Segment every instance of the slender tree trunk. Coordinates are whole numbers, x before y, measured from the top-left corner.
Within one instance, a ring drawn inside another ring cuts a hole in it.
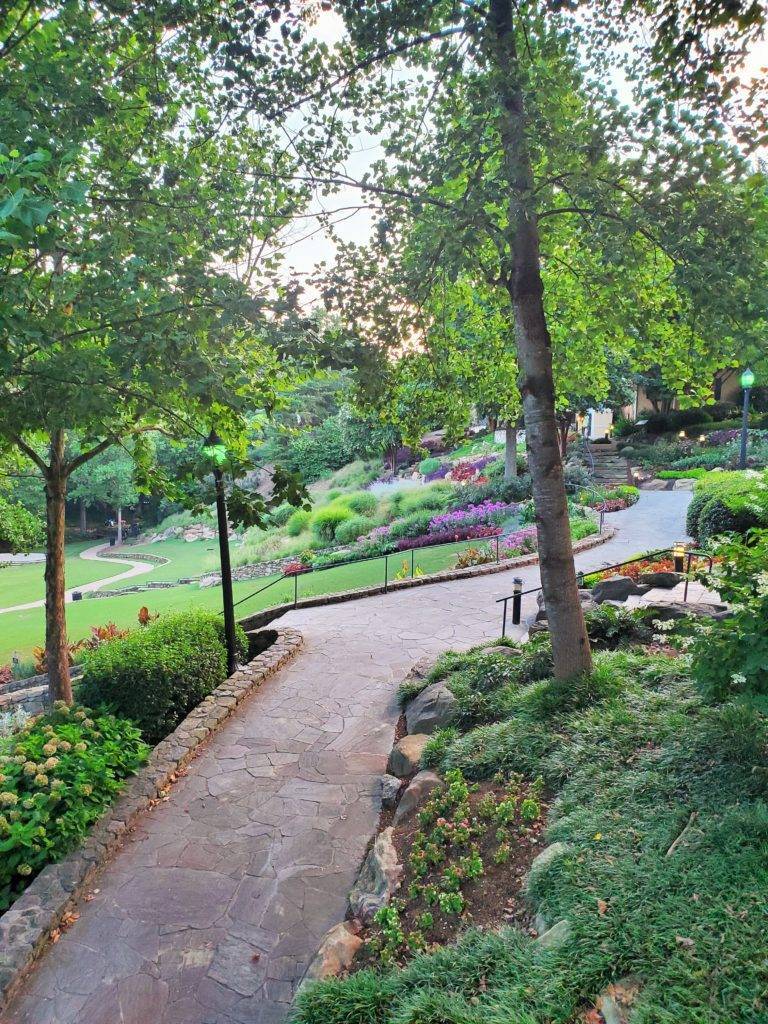
[[[61,700],[71,703],[72,698],[65,616],[65,555],[64,551],[65,531],[65,509],[67,478],[64,457],[65,434],[63,430],[55,430],[51,436],[50,460],[45,483],[46,501],[45,634],[46,668],[49,679],[49,693],[52,701]]]
[[[123,541],[123,532],[122,509],[119,505],[116,510],[117,520],[116,545],[121,545]]]
[[[516,427],[510,425],[506,425],[505,430],[505,458],[504,479],[507,480],[517,477],[517,431]]]
[[[488,19],[488,52],[496,71],[496,87],[500,108],[499,126],[509,193],[509,240],[511,255],[507,286],[513,309],[528,455],[536,514],[541,581],[552,641],[555,677],[565,679],[592,670],[591,652],[580,601],[572,547],[556,417],[551,345],[544,308],[533,173],[527,142],[525,109],[513,27],[512,0],[490,0]]]
[[[85,499],[80,499],[79,505],[80,527],[80,532],[85,536],[87,532],[87,507]]]

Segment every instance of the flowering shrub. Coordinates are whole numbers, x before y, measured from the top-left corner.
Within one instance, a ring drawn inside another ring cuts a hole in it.
[[[283,576],[292,576],[311,571],[311,567],[306,565],[304,562],[297,559],[289,563],[283,567]]]
[[[531,553],[537,551],[537,534],[536,527],[532,526],[528,526],[513,532],[505,536],[501,544],[501,551],[502,557],[509,558]]]
[[[460,483],[471,481],[476,482],[475,479],[481,471],[491,464],[497,461],[498,456],[494,455],[490,455],[481,457],[475,460],[461,460],[455,463],[452,468],[449,467],[452,481]]]
[[[106,715],[95,717],[86,708],[70,708],[58,702],[51,713],[29,722],[18,732],[0,741],[0,870],[0,912],[4,911],[45,865],[59,859],[80,840],[121,788],[123,780],[135,771],[147,757],[148,749],[141,739],[138,729],[129,722]]]
[[[501,534],[501,528],[497,527],[480,525],[478,526],[459,527],[455,529],[429,533],[421,536],[409,538],[403,538],[397,541],[395,550],[402,551],[412,548],[418,548],[446,543],[457,542],[462,540],[494,537]]]
[[[455,560],[455,568],[460,569],[489,563],[495,561],[495,553],[488,545],[482,546],[471,546],[461,552],[457,553]]]
[[[445,479],[445,478],[451,470],[451,466],[448,462],[440,465],[437,469],[435,469],[424,475],[425,482],[432,482]]]
[[[481,525],[500,524],[518,511],[519,506],[515,503],[488,500],[476,505],[471,505],[438,515],[431,519],[429,525],[429,532],[443,532],[450,529]]]

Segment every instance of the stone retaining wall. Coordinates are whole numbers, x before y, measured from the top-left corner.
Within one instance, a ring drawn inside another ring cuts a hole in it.
[[[120,560],[139,561],[144,561],[156,564],[166,564],[171,561],[166,557],[142,552],[132,553],[105,546],[96,553],[101,557]]]
[[[274,643],[223,683],[187,716],[174,731],[154,748],[146,765],[128,781],[122,793],[95,825],[82,845],[59,862],[45,867],[26,890],[0,918],[0,1009],[50,940],[51,934],[74,904],[93,883],[98,872],[111,858],[138,817],[160,798],[175,780],[177,772],[189,762],[197,748],[224,723],[237,707],[263,680],[283,666],[299,649],[303,639],[296,630],[280,629]]]
[[[461,579],[490,575],[539,563],[538,555],[532,554],[495,563],[461,569],[447,570],[419,577],[388,582],[386,589],[383,583],[379,585],[300,599],[296,602],[277,605],[241,619],[240,624],[247,630],[258,629],[293,610],[298,610],[345,602],[410,588]],[[615,527],[605,527],[602,534],[590,536],[574,543],[573,548],[574,554],[593,548],[612,539],[617,532]]]

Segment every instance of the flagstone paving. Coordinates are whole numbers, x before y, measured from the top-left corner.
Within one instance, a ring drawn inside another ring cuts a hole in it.
[[[290,614],[282,622],[302,631],[306,644],[295,660],[270,679],[241,707],[188,768],[166,799],[145,816],[79,908],[80,917],[44,955],[0,1020],[6,1024],[274,1024],[287,1018],[291,998],[324,932],[345,916],[346,898],[379,816],[378,785],[391,747],[398,712],[395,695],[397,683],[421,656],[499,636],[501,615],[495,599],[510,592],[511,573],[439,584]],[[621,532],[610,542],[578,557],[579,568],[592,569],[682,538],[689,493],[648,491],[634,508],[608,518]],[[536,566],[520,571],[528,587],[538,582]]]

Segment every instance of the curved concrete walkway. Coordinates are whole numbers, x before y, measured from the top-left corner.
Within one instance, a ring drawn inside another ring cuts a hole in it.
[[[118,574],[68,589],[65,594],[65,602],[72,602],[72,596],[75,591],[83,593],[96,591],[106,584],[113,583],[147,573],[157,568],[158,564],[131,559],[118,559],[98,554],[104,547],[103,542],[80,552],[79,557],[85,560],[92,560],[130,566],[130,568]],[[0,608],[0,613],[20,611],[45,606],[44,598],[36,601],[9,607]]]
[[[241,708],[191,765],[164,801],[149,813],[103,873],[90,899],[79,907],[80,917],[44,956],[1,1021],[6,1024],[276,1024],[286,1018],[293,993],[326,930],[345,916],[347,894],[379,816],[378,780],[386,764],[398,715],[395,686],[419,657],[454,647],[467,647],[500,634],[501,613],[494,600],[509,593],[511,573],[440,584],[294,613],[282,620],[304,633],[305,649]],[[689,493],[648,491],[634,508],[609,517],[621,532],[609,542],[579,556],[579,568],[593,569],[681,539]],[[521,570],[527,587],[537,584],[536,566]]]

